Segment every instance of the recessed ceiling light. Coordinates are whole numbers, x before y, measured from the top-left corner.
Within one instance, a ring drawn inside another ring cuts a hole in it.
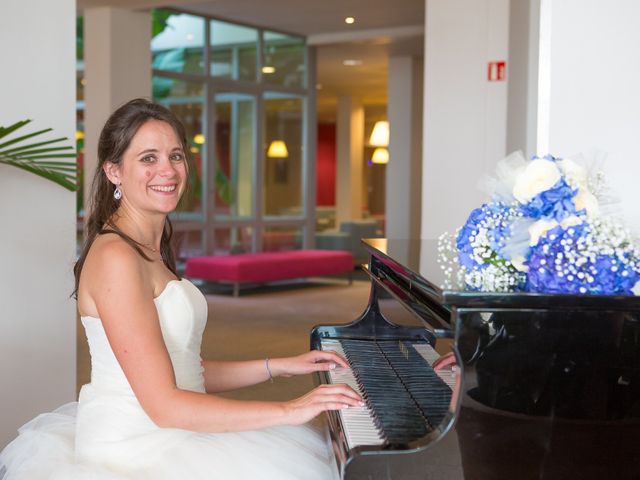
[[[275,67],[266,65],[262,67],[261,71],[265,74],[271,74],[275,73]]]
[[[355,23],[355,18],[351,16],[349,16],[344,19],[344,20],[346,24],[351,24]]]
[[[362,65],[363,61],[359,59],[347,59],[343,60],[343,65],[346,66],[357,66]]]

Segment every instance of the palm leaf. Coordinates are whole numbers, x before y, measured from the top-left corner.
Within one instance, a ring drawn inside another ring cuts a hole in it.
[[[54,145],[69,139],[63,137],[40,141],[35,143],[26,141],[47,133],[53,129],[48,128],[10,139],[0,143],[0,164],[10,165],[30,172],[52,181],[71,191],[77,191],[78,187],[77,180],[77,162],[51,161],[58,158],[77,158],[72,146],[64,145]],[[0,126],[0,140],[4,139],[11,134],[28,124],[32,120],[23,120],[7,127]]]

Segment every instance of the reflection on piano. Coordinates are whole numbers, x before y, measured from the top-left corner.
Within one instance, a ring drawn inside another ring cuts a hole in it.
[[[317,373],[319,383],[347,383],[362,395],[367,405],[328,413],[329,427],[341,479],[601,479],[604,475],[640,480],[640,298],[624,297],[486,293],[442,290],[443,277],[435,262],[436,242],[376,239],[363,241],[371,256],[367,271],[372,281],[369,303],[361,317],[349,324],[316,326],[311,333],[311,348],[336,351],[347,359],[351,368]],[[449,369],[435,372],[431,366],[440,355],[435,350],[453,339],[458,362],[460,395],[452,400],[452,389],[456,380]],[[400,305],[419,322],[409,326],[393,306]]]

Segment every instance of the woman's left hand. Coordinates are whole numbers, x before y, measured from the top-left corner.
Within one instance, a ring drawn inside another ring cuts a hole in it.
[[[306,374],[318,371],[325,371],[332,370],[338,367],[343,367],[348,368],[348,364],[346,360],[334,352],[326,351],[313,350],[297,356],[270,359],[269,363],[273,376],[280,376],[289,377],[295,375],[299,375]]]

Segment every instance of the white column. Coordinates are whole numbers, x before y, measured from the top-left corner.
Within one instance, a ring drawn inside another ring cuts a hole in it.
[[[640,17],[640,3],[635,0],[594,0],[587,2],[576,0],[554,1],[542,0],[540,19],[542,36],[540,40],[541,49],[545,48],[540,67],[542,71],[540,90],[548,93],[545,115],[539,119],[539,145],[545,145],[548,152],[558,156],[567,156],[596,149],[608,154],[603,167],[612,195],[621,200],[614,210],[621,215],[636,233],[640,236],[640,222],[638,184],[640,176],[640,150],[637,139],[640,128],[640,60],[637,47],[640,43],[640,31],[637,27],[637,21]]]
[[[363,195],[363,164],[364,132],[364,110],[361,104],[350,97],[338,97],[336,136],[336,225],[340,225],[341,222],[360,219],[362,215]]]
[[[0,241],[2,272],[0,288],[0,449],[17,434],[17,428],[38,414],[75,399],[75,372],[76,332],[75,301],[69,298],[73,288],[72,266],[75,260],[75,194],[49,181],[13,167],[0,165],[0,218],[2,222]],[[0,44],[4,45],[0,95],[0,125],[7,126],[19,120],[30,119],[34,121],[22,131],[28,133],[47,128],[54,128],[47,138],[68,137],[68,144],[75,145],[75,34],[76,6],[74,0],[5,0],[0,17]]]
[[[84,13],[85,100],[86,104],[85,121],[85,206],[90,190],[90,186],[97,163],[97,147],[99,134],[108,116],[119,106],[127,101],[137,97],[151,98],[151,21],[149,12],[136,12],[125,9],[106,7],[86,8]]]
[[[386,237],[391,238],[420,238],[422,163],[422,115],[423,63],[421,59],[408,56],[398,57],[394,56],[389,58],[388,95],[388,104],[387,108],[390,131],[389,149],[390,160],[386,170],[386,186],[385,209]]]
[[[509,30],[509,47],[508,70],[509,74],[508,89],[507,132],[507,152],[522,151],[527,159],[536,153],[537,127],[539,35],[539,16],[540,0],[510,0]]]
[[[444,231],[453,231],[464,222],[471,210],[487,199],[477,188],[478,179],[484,174],[493,172],[496,163],[505,156],[506,136],[507,81],[489,82],[487,78],[488,62],[506,60],[508,53],[509,0],[426,0],[424,105],[422,226],[422,238],[436,238]]]

